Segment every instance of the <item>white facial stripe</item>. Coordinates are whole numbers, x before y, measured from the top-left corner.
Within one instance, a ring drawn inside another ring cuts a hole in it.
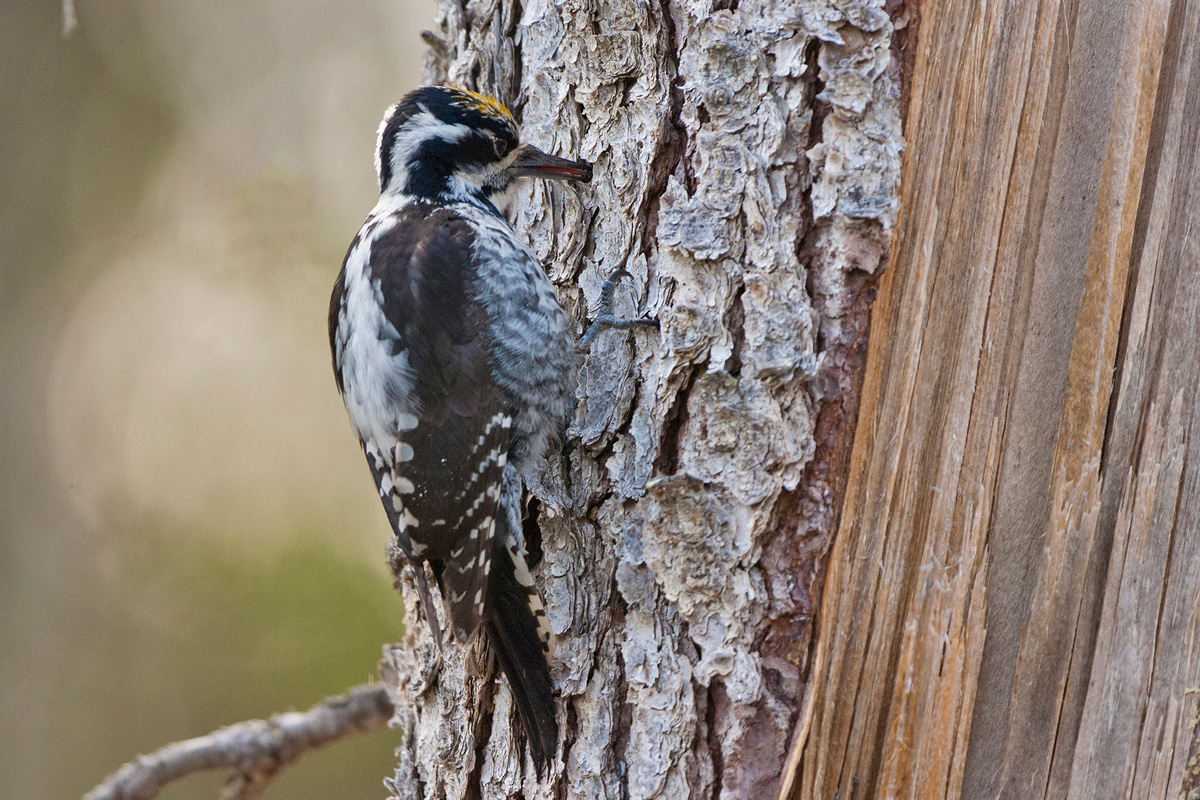
[[[400,194],[408,181],[408,165],[424,141],[435,138],[450,142],[458,141],[471,133],[471,128],[461,123],[452,124],[444,123],[427,110],[423,110],[411,117],[396,134],[392,144],[391,155],[391,177],[388,187],[383,187],[382,194]],[[382,135],[391,116],[390,112],[385,118],[381,127],[376,156],[377,175],[382,177],[383,139]]]
[[[382,159],[383,137],[388,124],[394,115],[400,103],[396,103],[389,107],[384,115],[377,132],[377,142],[374,159],[374,162],[377,179],[381,179],[382,173]]]
[[[459,170],[449,177],[447,194],[452,198],[468,199],[482,194],[485,186],[488,184],[494,170],[485,169],[475,173],[469,173]]]

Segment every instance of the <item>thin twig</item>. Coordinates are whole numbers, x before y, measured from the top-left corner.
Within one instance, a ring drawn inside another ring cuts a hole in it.
[[[614,315],[614,301],[615,291],[621,278],[626,277],[632,279],[632,274],[622,267],[613,272],[602,285],[597,316],[579,341],[576,348],[577,352],[585,353],[589,351],[593,340],[603,330],[612,329],[627,330],[634,327],[659,327],[657,320],[646,318],[620,318]]]
[[[204,736],[170,744],[123,766],[85,796],[83,800],[149,800],[168,784],[193,772],[210,769],[230,769],[234,771],[222,795],[224,800],[247,800],[258,796],[281,770],[307,752],[351,735],[368,732],[384,725],[393,713],[393,705],[383,685],[371,684],[354,688],[343,696],[328,699],[303,712],[291,712],[274,715],[268,720],[254,720],[237,723]]]

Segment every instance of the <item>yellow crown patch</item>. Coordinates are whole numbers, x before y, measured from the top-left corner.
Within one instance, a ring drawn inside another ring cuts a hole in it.
[[[507,107],[494,98],[480,93],[457,86],[449,86],[455,97],[452,102],[456,105],[474,110],[486,115],[503,119],[516,128],[517,124],[515,119]]]

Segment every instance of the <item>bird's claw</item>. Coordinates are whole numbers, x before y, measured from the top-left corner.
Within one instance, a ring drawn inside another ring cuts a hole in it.
[[[620,267],[606,279],[602,286],[597,315],[580,340],[577,346],[578,352],[588,352],[593,341],[600,332],[607,329],[627,330],[636,327],[658,327],[658,321],[650,318],[621,318],[614,315],[613,310],[615,290],[621,278],[633,276],[625,269]]]

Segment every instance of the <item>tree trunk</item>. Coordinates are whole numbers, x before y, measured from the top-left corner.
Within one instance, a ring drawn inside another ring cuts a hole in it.
[[[819,570],[830,541],[849,450],[870,295],[884,260],[897,207],[901,137],[892,25],[881,0],[798,0],[792,5],[745,0],[716,8],[688,0],[533,3],[444,1],[427,61],[427,81],[458,83],[496,95],[515,109],[526,139],[549,151],[595,161],[596,180],[580,192],[534,184],[515,206],[514,223],[543,261],[582,328],[606,277],[621,266],[633,274],[619,292],[618,313],[657,317],[662,329],[601,333],[583,367],[569,446],[534,480],[528,539],[559,646],[554,666],[565,744],[552,776],[539,785],[513,731],[518,731],[505,682],[476,676],[488,658],[447,646],[440,664],[426,626],[416,622],[384,659],[385,678],[394,689],[403,738],[393,791],[397,797],[775,798],[800,714],[809,672]]]
[[[427,74],[491,91],[517,106],[529,141],[597,162],[597,181],[578,195],[537,185],[518,204],[515,221],[541,255],[582,327],[604,277],[623,265],[633,274],[621,312],[657,316],[661,332],[604,333],[585,364],[570,447],[532,486],[539,501],[529,535],[560,648],[556,669],[565,739],[561,766],[541,785],[519,760],[504,683],[471,677],[466,654],[451,647],[439,672],[422,625],[385,658],[405,737],[394,789],[400,798],[842,798],[1171,798],[1200,796],[1200,436],[1200,234],[1200,0],[992,2],[827,0],[556,4],[462,6],[445,0]],[[902,199],[898,177],[901,113],[907,122]]]
[[[1193,798],[1199,796],[1200,452],[1198,388],[1200,373],[1200,1],[1130,0],[974,3],[924,0],[912,63],[901,212],[889,266],[873,314],[870,348],[843,515],[830,560],[811,687],[811,722],[799,761],[801,798]]]

